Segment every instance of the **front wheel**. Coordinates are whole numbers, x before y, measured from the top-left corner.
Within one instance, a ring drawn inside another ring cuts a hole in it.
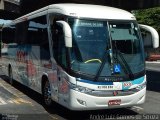
[[[48,107],[50,107],[53,103],[51,97],[51,89],[48,79],[44,84],[43,90],[43,94],[44,104]]]

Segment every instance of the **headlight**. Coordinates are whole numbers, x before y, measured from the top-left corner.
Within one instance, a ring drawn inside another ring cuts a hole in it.
[[[94,90],[84,87],[75,85],[75,84],[70,83],[70,88],[77,91],[84,93],[88,93],[93,91]]]
[[[148,82],[145,82],[141,84],[136,87],[136,89],[141,90],[146,87],[146,83]]]
[[[76,90],[80,92],[87,93],[92,92],[92,89],[86,88],[87,87],[77,86]]]

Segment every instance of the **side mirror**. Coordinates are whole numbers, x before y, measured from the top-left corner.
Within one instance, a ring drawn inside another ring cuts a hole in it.
[[[63,30],[65,43],[66,47],[72,47],[72,34],[71,29],[68,23],[64,21],[56,21],[57,25],[61,26]]]
[[[159,46],[159,37],[158,33],[153,27],[145,25],[139,24],[139,25],[142,31],[143,29],[144,33],[142,33],[142,35],[144,42],[144,46],[146,47],[150,46],[148,47],[152,46],[154,48],[158,48]]]

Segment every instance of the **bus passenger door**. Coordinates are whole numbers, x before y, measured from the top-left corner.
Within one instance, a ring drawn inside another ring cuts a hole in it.
[[[68,97],[67,90],[68,90],[66,86],[69,85],[65,82],[67,81],[66,79],[68,78],[66,73],[67,67],[67,59],[66,59],[67,57],[66,52],[67,54],[65,44],[63,31],[61,27],[57,25],[55,25],[54,27],[53,46],[53,51],[54,57],[56,61],[57,65],[57,69],[58,81],[58,90],[59,102],[64,102],[67,97]]]

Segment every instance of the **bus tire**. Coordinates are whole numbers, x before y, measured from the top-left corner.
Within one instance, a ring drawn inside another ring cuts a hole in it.
[[[43,85],[43,97],[44,103],[46,107],[51,107],[53,103],[51,96],[51,89],[50,84],[48,80],[45,80],[44,84]]]
[[[9,66],[8,72],[9,82],[12,86],[13,84],[13,75],[11,66]]]

